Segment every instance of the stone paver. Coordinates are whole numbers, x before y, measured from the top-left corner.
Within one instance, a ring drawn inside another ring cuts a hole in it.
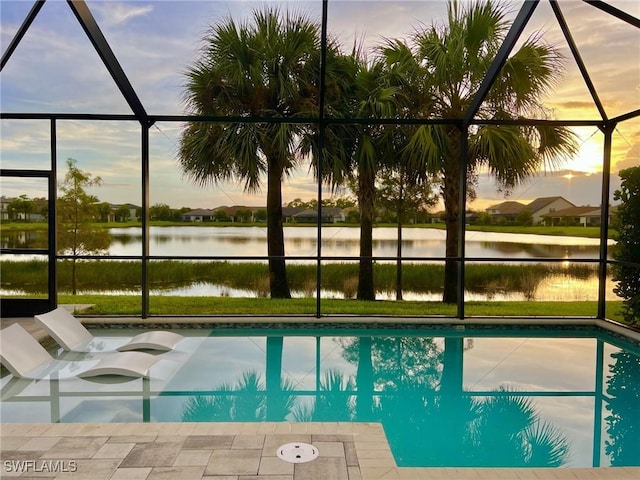
[[[123,460],[121,466],[124,467],[145,467],[168,466],[172,466],[176,459],[182,445],[181,443],[146,443],[144,444],[137,444]]]
[[[348,480],[347,466],[344,457],[319,457],[311,462],[295,464],[294,480],[314,480],[321,479],[344,480]]]
[[[277,457],[262,457],[260,463],[258,473],[260,475],[293,475],[294,471],[294,464],[284,461]]]
[[[215,450],[213,451],[206,469],[206,475],[257,475],[261,458],[261,450],[241,450]]]

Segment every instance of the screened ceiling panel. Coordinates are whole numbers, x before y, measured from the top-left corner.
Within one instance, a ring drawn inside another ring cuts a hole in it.
[[[0,100],[4,112],[130,114],[131,110],[93,47],[66,2],[48,1],[43,6],[2,71],[2,87],[0,91]],[[16,32],[24,20],[24,2],[2,1],[2,37],[5,48],[12,38],[5,39],[5,32]]]
[[[202,39],[212,26],[232,18],[238,25],[245,24],[254,9],[270,8],[292,13],[302,13],[319,25],[321,20],[321,2],[273,2],[189,1],[117,2],[89,1],[87,3],[110,46],[147,111],[150,115],[180,115],[186,113],[182,98],[186,78],[184,74],[201,56]]]
[[[570,29],[592,80],[609,118],[615,117],[640,108],[640,29],[583,2],[560,2]],[[639,2],[619,2],[626,11],[640,18]]]

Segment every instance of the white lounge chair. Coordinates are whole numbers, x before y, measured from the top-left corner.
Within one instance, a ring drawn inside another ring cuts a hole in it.
[[[63,307],[59,307],[51,311],[43,314],[35,315],[35,319],[64,350],[83,352],[117,350],[121,352],[135,350],[153,350],[165,352],[173,349],[184,337],[176,333],[167,331],[150,331],[141,333],[133,337],[121,337],[117,338],[109,337],[108,341],[113,345],[105,347],[106,338],[94,337],[82,324],[79,320]]]
[[[17,322],[0,331],[0,360],[14,376],[19,378],[42,379],[53,373],[63,373],[56,378],[75,377],[81,378],[108,375],[115,375],[127,377],[147,377],[150,369],[160,358],[145,352],[114,352],[110,355],[96,360],[69,361],[54,359],[38,341],[33,337]]]

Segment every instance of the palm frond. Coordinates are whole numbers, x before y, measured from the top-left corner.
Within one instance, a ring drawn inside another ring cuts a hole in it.
[[[567,438],[558,430],[550,424],[546,422],[537,421],[524,431],[524,437],[525,443],[527,446],[527,453],[525,462],[528,467],[557,467],[561,466],[567,462],[569,458],[570,448]]]

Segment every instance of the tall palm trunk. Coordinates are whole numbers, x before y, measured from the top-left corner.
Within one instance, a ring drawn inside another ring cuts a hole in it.
[[[372,360],[372,337],[360,337],[359,341],[358,356],[358,362],[356,375],[357,395],[357,402],[356,417],[358,421],[371,421],[373,417],[374,378]]]
[[[268,172],[267,209],[267,241],[268,245],[270,293],[271,298],[291,298],[287,277],[285,260],[282,200],[282,178],[283,170],[281,162],[270,162]]]
[[[266,417],[267,421],[281,421],[285,419],[280,416],[283,410],[282,406],[285,402],[282,392],[282,369],[283,339],[282,335],[274,337],[267,337],[266,350]]]
[[[396,275],[396,300],[403,300],[402,291],[403,287],[402,282],[402,225],[404,218],[404,176],[405,178],[404,168],[401,168],[399,186],[399,192],[397,210],[397,252]]]
[[[452,147],[450,150],[451,158],[456,160],[446,163],[442,192],[445,210],[446,241],[445,254],[445,272],[443,298],[443,302],[454,304],[458,302],[458,269],[459,261],[454,258],[459,256],[458,244],[459,238],[458,224],[460,215],[464,208],[460,204],[460,179],[461,171],[459,159],[460,143],[460,131],[456,129],[449,132]]]
[[[375,295],[373,269],[373,246],[372,248],[373,238],[374,204],[375,188],[375,176],[370,172],[366,172],[360,171],[358,177],[359,187],[358,192],[360,211],[360,253],[359,278],[357,296],[357,300],[375,300]]]

